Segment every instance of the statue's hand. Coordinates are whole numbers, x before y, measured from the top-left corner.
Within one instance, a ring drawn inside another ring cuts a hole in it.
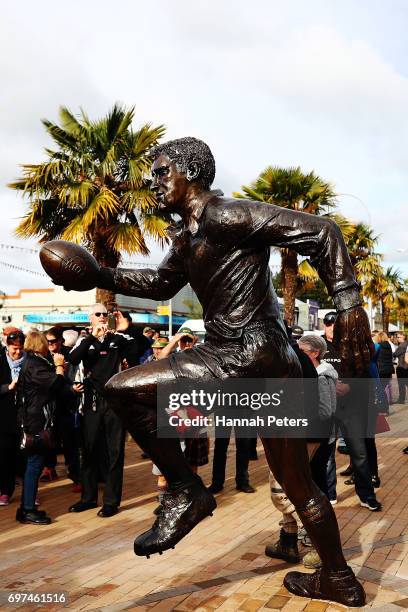
[[[374,345],[372,341],[370,328],[368,318],[366,313],[362,306],[357,306],[338,313],[334,327],[333,343],[339,352],[344,370],[344,376],[351,377],[357,377],[362,376],[368,372],[370,361],[375,352]]]

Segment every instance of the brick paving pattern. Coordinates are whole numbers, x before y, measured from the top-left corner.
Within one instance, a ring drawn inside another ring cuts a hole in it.
[[[187,611],[234,611],[281,610],[285,612],[333,612],[344,607],[290,595],[281,584],[288,567],[285,563],[264,557],[265,544],[277,539],[279,516],[270,502],[268,488],[268,471],[263,453],[258,445],[259,460],[250,464],[251,483],[258,489],[255,494],[238,493],[234,487],[234,445],[230,445],[226,486],[223,493],[217,496],[218,510],[201,524],[172,551],[148,559],[135,557],[133,550],[133,537],[152,526],[153,510],[157,505],[155,483],[150,462],[140,458],[140,451],[130,440],[127,444],[123,503],[119,514],[109,519],[98,518],[94,509],[80,514],[68,514],[67,507],[79,498],[72,491],[72,483],[65,476],[65,466],[58,465],[59,480],[41,485],[39,494],[42,505],[54,520],[50,526],[21,525],[15,521],[18,493],[9,507],[0,507],[0,591],[66,592],[69,598],[68,605],[56,604],[44,606],[27,605],[3,609],[40,610],[101,610],[105,612],[118,612],[122,610]],[[340,477],[338,485],[338,503],[335,507],[348,560],[365,585],[369,607],[386,611],[408,609],[408,457],[400,451],[408,444],[407,406],[395,406],[390,420],[392,431],[377,438],[382,485],[377,494],[385,509],[380,513],[371,513],[359,506],[353,487],[346,487]],[[205,483],[210,483],[210,465],[200,471]],[[347,463],[348,457],[337,454],[338,471]]]

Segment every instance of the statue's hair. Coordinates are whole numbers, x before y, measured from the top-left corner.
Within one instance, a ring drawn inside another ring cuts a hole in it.
[[[215,174],[215,161],[211,151],[207,144],[200,140],[192,137],[187,137],[170,141],[158,145],[151,150],[150,156],[153,161],[163,154],[176,164],[180,172],[187,173],[188,168],[190,163],[195,162],[200,166],[200,174],[197,180],[202,184],[205,189],[209,189],[214,180]]]

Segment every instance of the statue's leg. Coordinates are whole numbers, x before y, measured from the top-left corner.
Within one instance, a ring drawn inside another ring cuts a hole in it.
[[[290,572],[285,578],[284,584],[289,591],[297,595],[335,601],[351,607],[358,607],[365,604],[365,592],[344,559],[336,516],[329,501],[312,481],[305,440],[297,439],[280,439],[262,438],[270,468],[292,502],[322,561],[323,568],[312,574],[305,574],[298,572]]]
[[[145,556],[172,548],[205,517],[211,515],[216,506],[215,498],[209,493],[198,475],[193,473],[182,452],[179,439],[158,437],[157,432],[157,411],[156,402],[158,382],[175,382],[175,377],[168,360],[164,359],[121,372],[109,380],[105,388],[105,393],[109,405],[121,419],[125,427],[142,449],[158,467],[167,480],[169,491],[163,495],[162,509],[152,528],[135,539],[135,554]],[[198,372],[198,376],[205,374]]]

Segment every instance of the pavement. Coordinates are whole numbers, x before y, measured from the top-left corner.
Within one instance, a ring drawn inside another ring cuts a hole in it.
[[[54,521],[48,526],[21,525],[15,521],[19,490],[9,506],[0,508],[0,608],[4,610],[100,610],[104,612],[118,612],[122,610],[185,611],[197,610],[244,611],[271,610],[317,612],[344,610],[342,606],[291,596],[283,586],[283,578],[288,569],[304,569],[264,557],[265,544],[277,540],[279,516],[269,500],[268,471],[261,444],[258,445],[259,460],[250,463],[250,479],[257,490],[253,495],[235,491],[234,472],[234,444],[230,445],[226,485],[224,491],[217,496],[218,508],[213,517],[205,520],[173,550],[149,559],[136,557],[133,552],[133,537],[152,526],[152,510],[157,506],[155,480],[151,473],[151,462],[141,459],[140,451],[130,439],[127,443],[123,501],[120,513],[112,518],[99,518],[96,510],[70,515],[66,509],[79,498],[72,491],[72,483],[66,478],[64,465],[58,465],[59,479],[40,485],[41,508],[46,509]],[[344,478],[339,477],[338,504],[334,507],[339,522],[342,540],[348,561],[364,585],[367,595],[367,608],[388,611],[408,609],[408,456],[400,452],[408,443],[408,405],[394,405],[389,420],[391,431],[377,437],[381,483],[377,496],[383,504],[382,513],[373,513],[360,507],[353,488],[343,484]],[[44,594],[59,593],[66,603],[10,605],[5,601],[6,594],[29,591]],[[337,454],[338,472],[348,463],[348,456]],[[199,471],[206,484],[210,483],[210,465]]]

